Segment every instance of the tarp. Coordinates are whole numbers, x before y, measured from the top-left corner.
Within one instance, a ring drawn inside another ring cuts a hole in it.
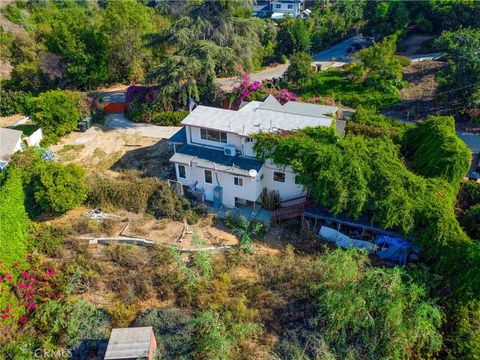
[[[398,263],[404,265],[408,262],[408,258],[410,253],[419,253],[419,248],[412,245],[410,239],[404,239],[400,237],[386,236],[380,236],[376,239],[375,243],[382,247],[381,250],[377,251],[377,255],[382,259]]]
[[[365,249],[370,252],[373,252],[379,247],[375,244],[370,242],[359,240],[353,239],[346,235],[340,232],[326,226],[322,226],[319,231],[319,235],[324,238],[328,241],[335,242],[337,246],[344,248],[352,248],[352,247]]]

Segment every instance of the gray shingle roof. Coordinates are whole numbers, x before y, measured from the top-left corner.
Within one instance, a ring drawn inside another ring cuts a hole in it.
[[[283,106],[269,96],[264,103],[253,101],[246,105],[237,111],[204,106],[199,106],[192,111],[181,123],[187,125],[206,128],[235,133],[246,136],[260,132],[270,132],[278,130],[295,130],[307,127],[312,127],[323,126],[327,127],[331,125],[332,119],[324,114],[331,113],[336,113],[337,107],[328,107],[320,105],[300,103],[296,103],[286,106],[292,102],[289,102]]]
[[[184,144],[178,148],[175,154],[170,159],[171,162],[183,164],[190,166],[192,162],[201,167],[227,172],[243,176],[249,176],[249,170],[253,169],[258,172],[262,168],[263,163],[253,158],[250,158],[238,156],[233,157],[224,155],[223,151],[200,146]]]
[[[112,330],[104,360],[123,359],[135,359],[148,357],[151,339],[151,335],[153,330],[152,327],[137,327],[133,328],[117,328]]]

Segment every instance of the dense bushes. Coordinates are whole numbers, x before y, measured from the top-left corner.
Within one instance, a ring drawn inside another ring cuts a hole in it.
[[[152,326],[157,342],[157,353],[164,359],[176,359],[185,357],[189,358],[193,350],[194,328],[191,316],[184,311],[177,309],[165,309],[155,308],[144,311],[132,325],[141,327],[148,326]]]
[[[36,124],[42,127],[44,135],[43,143],[48,144],[57,142],[59,138],[69,133],[77,128],[78,123],[82,117],[88,114],[88,107],[86,104],[84,96],[79,93],[68,91],[52,90],[41,94],[37,97],[32,99],[29,105],[31,118]]]
[[[334,69],[329,69],[321,72],[314,73],[310,81],[300,88],[300,92],[304,98],[309,99],[315,97],[330,97],[337,103],[344,105],[355,107],[364,106],[362,107],[386,108],[400,101],[400,96],[396,93],[381,91],[369,86],[364,85],[360,83],[349,81],[346,77],[347,74],[342,70]]]
[[[437,177],[442,178],[454,184],[459,184],[468,171],[471,159],[471,155],[470,151],[463,141],[456,136],[455,129],[455,123],[453,117],[432,117],[406,132],[403,142],[402,150],[406,155],[412,159],[412,165],[415,171],[420,174],[427,177]]]
[[[367,256],[356,250],[331,252],[316,262],[316,270],[323,275],[322,281],[311,285],[311,295],[317,307],[317,313],[314,320],[321,335],[331,352],[343,359],[360,359],[401,358],[406,354],[412,358],[420,358],[427,354],[435,355],[442,347],[442,337],[439,331],[442,321],[442,314],[439,308],[431,303],[428,297],[429,290],[426,284],[418,280],[426,276],[422,269],[410,268],[408,272],[402,269],[386,269],[370,267]]]
[[[191,208],[188,202],[185,198],[181,197],[171,190],[166,182],[153,178],[141,178],[136,170],[121,173],[119,177],[115,178],[100,174],[89,177],[87,182],[89,190],[87,201],[91,206],[105,208],[123,209],[138,213],[143,213],[148,212],[157,217],[167,217],[176,220],[186,219],[190,222],[196,222],[198,217]]]
[[[477,249],[463,232],[455,216],[454,208],[459,181],[468,167],[469,152],[464,144],[455,137],[452,123],[441,118],[434,118],[408,131],[403,140],[416,150],[419,163],[424,158],[432,161],[417,168],[422,175],[436,176],[440,178],[425,178],[409,171],[401,158],[399,147],[386,137],[371,138],[355,135],[348,135],[340,139],[332,138],[330,129],[306,129],[289,136],[278,134],[258,134],[256,149],[259,155],[272,158],[274,162],[281,164],[292,164],[299,175],[299,180],[308,190],[313,199],[333,212],[334,215],[345,212],[354,217],[364,214],[371,215],[372,221],[384,227],[401,230],[405,234],[412,234],[423,249],[425,258],[435,263],[437,270],[448,277],[452,284],[456,284],[455,294],[468,298],[480,288],[480,277],[461,270],[464,263],[470,263],[469,268],[476,269],[480,256]],[[466,254],[463,262],[459,259],[462,252]],[[423,141],[431,144],[428,148],[424,146]],[[455,276],[454,272],[463,274]]]
[[[26,109],[26,105],[29,94],[21,91],[11,91],[0,89],[0,116],[6,116],[11,115],[19,113],[24,113]]]
[[[157,125],[166,126],[179,126],[181,121],[188,115],[188,112],[184,111],[168,111],[164,112],[156,113],[151,114],[150,121],[152,123]]]
[[[23,190],[21,179],[17,172],[12,170],[2,179],[0,179],[1,183],[0,194],[0,259],[8,266],[13,265],[16,261],[20,262],[24,260],[26,245],[27,235],[28,217],[24,206],[25,196]]]
[[[30,216],[36,216],[44,212],[50,212],[54,214],[61,214],[81,204],[86,199],[85,170],[75,164],[71,164],[65,165],[46,160],[45,151],[37,148],[28,148],[26,151],[17,153],[13,156],[9,166],[17,170],[22,179],[24,189],[26,196],[26,202],[27,210]]]
[[[386,135],[392,139],[396,143],[400,143],[406,130],[413,127],[415,125],[406,123],[401,121],[389,118],[383,115],[379,114],[374,110],[360,107],[353,114],[351,118],[347,123],[346,131],[350,134],[361,135],[373,138],[374,137],[381,137]]]
[[[86,198],[87,190],[84,182],[86,171],[82,168],[75,164],[61,165],[63,164],[52,163],[45,167],[39,174],[34,185],[35,199],[40,208],[46,211],[50,211],[56,214],[62,214],[71,209],[81,205]]]

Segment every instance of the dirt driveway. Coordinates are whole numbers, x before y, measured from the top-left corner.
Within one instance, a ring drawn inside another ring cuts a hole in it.
[[[123,114],[113,114],[106,117],[105,126],[94,126],[83,133],[73,132],[51,147],[58,160],[65,163],[74,162],[84,167],[90,172],[110,170],[117,171],[123,169],[140,169],[150,176],[166,177],[172,172],[168,161],[173,151],[166,140],[181,128],[177,127],[165,127],[148,124],[139,124],[130,122]]]

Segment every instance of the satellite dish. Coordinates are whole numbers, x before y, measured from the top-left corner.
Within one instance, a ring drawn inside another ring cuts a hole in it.
[[[253,178],[255,178],[257,175],[257,171],[255,169],[251,169],[250,171],[249,169],[249,176]]]

